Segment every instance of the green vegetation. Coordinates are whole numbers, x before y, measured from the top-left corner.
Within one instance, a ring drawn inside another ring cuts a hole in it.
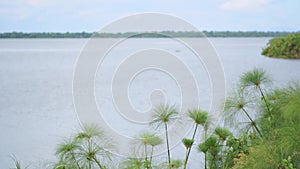
[[[194,131],[193,134],[192,139],[188,139],[184,138],[183,141],[184,144],[187,150],[186,156],[184,162],[184,169],[186,169],[187,165],[187,164],[191,150],[193,144],[195,139],[196,133],[200,124],[202,126],[204,127],[206,125],[208,118],[208,112],[201,110],[196,109],[194,110],[190,110],[188,114],[188,115],[193,121],[195,125]],[[190,142],[190,144],[186,144],[186,142]]]
[[[285,37],[281,37],[275,38],[269,41],[268,45],[264,50],[263,48],[262,54],[269,57],[279,58],[292,59],[300,59],[300,33],[294,33],[296,34],[291,34]]]
[[[94,168],[107,169],[107,166],[109,166],[110,158],[110,153],[106,149],[112,146],[111,141],[106,139],[104,134],[98,126],[94,125],[85,125],[77,134],[70,139],[65,141],[57,147],[56,154],[59,160],[54,167],[56,169],[75,169],[73,168],[82,169],[92,169]],[[101,140],[97,142],[94,140]]]
[[[49,32],[40,32],[42,33],[34,32],[30,33],[16,32],[8,32],[6,33],[0,33],[0,38],[90,38],[92,35],[92,33],[83,32],[79,33],[73,33],[65,32],[67,33]]]
[[[152,161],[153,157],[154,147],[159,145],[163,143],[163,140],[158,136],[154,134],[148,133],[142,133],[137,140],[137,144],[135,145],[141,145],[139,146],[143,147],[144,152],[143,153],[145,157],[144,159],[144,163],[142,162],[144,168],[148,169],[152,168]],[[149,153],[148,149],[149,145],[151,149],[150,152],[150,156],[148,159],[148,155]]]
[[[178,112],[174,106],[162,105],[155,111],[155,112],[152,117],[154,118],[150,124],[155,125],[158,127],[163,127],[165,131],[166,142],[168,157],[168,164],[170,167],[171,163],[171,156],[169,144],[168,131],[168,124],[174,121],[178,118]]]
[[[14,161],[15,167],[13,168],[10,169],[22,169],[23,168],[20,161],[14,156],[12,156],[12,160]],[[27,166],[25,167],[24,168],[24,169],[28,169],[28,166]]]
[[[85,125],[79,132],[69,139],[66,140],[57,147],[56,152],[58,159],[52,169],[107,169],[114,168],[113,166],[124,169],[162,169],[188,168],[188,160],[191,155],[197,156],[201,153],[205,154],[204,163],[204,169],[242,169],[246,168],[283,169],[293,169],[300,168],[300,83],[295,83],[284,88],[274,90],[270,88],[270,76],[263,70],[257,68],[242,75],[235,91],[226,98],[225,103],[224,115],[225,125],[215,128],[213,134],[208,136],[207,131],[210,125],[210,117],[207,111],[196,109],[190,110],[184,115],[192,120],[190,124],[195,126],[191,137],[181,139],[186,152],[182,155],[182,159],[173,159],[171,153],[169,142],[169,125],[180,119],[178,110],[174,106],[164,105],[159,106],[153,114],[151,123],[149,125],[153,126],[155,131],[162,129],[166,134],[164,140],[157,135],[148,132],[144,132],[137,136],[133,144],[139,153],[135,156],[123,159],[117,166],[113,155],[106,151],[108,146],[111,147],[111,143],[118,140],[110,140],[105,138],[105,134],[96,125]],[[167,154],[157,158],[153,156],[154,149],[161,144],[165,144],[167,149]],[[199,154],[190,154],[191,150],[195,147],[196,144]],[[15,159],[16,168],[21,168],[20,162]],[[204,134],[204,140],[200,140],[199,133]]]
[[[267,168],[300,168],[300,141],[299,143],[300,135],[300,112],[299,114],[300,106],[300,84],[293,84],[286,88],[276,90],[269,94],[270,102],[270,107],[272,115],[271,120],[268,113],[264,112],[258,122],[265,137],[261,140],[255,140],[255,143],[253,143],[249,152],[245,159],[241,160],[242,164],[240,168],[261,168],[267,166]],[[289,167],[285,166],[288,165]]]
[[[300,168],[300,141],[300,112],[300,84],[295,84],[286,88],[273,90],[270,89],[270,78],[262,69],[253,69],[255,70],[245,73],[241,78],[240,84],[241,88],[237,93],[248,91],[252,85],[252,89],[255,89],[259,92],[252,92],[246,97],[250,101],[252,108],[250,109],[251,113],[249,117],[253,119],[249,125],[243,126],[240,122],[244,121],[235,120],[236,125],[242,128],[247,128],[246,130],[238,140],[234,138],[227,141],[227,146],[231,146],[231,149],[228,154],[227,157],[234,155],[233,168],[237,169],[248,168],[267,168],[265,169],[281,168]],[[254,131],[256,131],[262,137],[257,137],[255,132],[252,132],[248,129],[252,126],[256,126]]]
[[[91,33],[83,32],[78,32],[72,33],[68,32],[64,33],[52,32],[44,32],[40,33],[36,32],[28,33],[18,32],[14,32],[0,33],[0,38],[88,38],[92,37],[105,38],[124,38],[128,37],[139,38],[153,38],[176,37],[191,37],[189,38],[198,37],[203,37],[203,35],[210,37],[279,37],[286,36],[295,32],[270,32],[248,31],[245,32],[241,31],[205,31],[201,32],[187,31],[163,31],[159,32],[143,32],[145,33],[137,32],[115,33],[99,33],[95,32]]]

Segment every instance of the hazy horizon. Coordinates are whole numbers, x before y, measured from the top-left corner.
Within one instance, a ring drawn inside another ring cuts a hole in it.
[[[157,0],[149,1],[125,0],[88,0],[83,2],[78,0],[71,1],[69,0],[14,0],[10,1],[0,1],[0,32],[83,32],[96,32],[110,23],[124,17],[141,13],[160,13],[172,15],[182,19],[190,23],[200,30],[228,31],[298,31],[300,27],[300,22],[298,22],[298,15],[300,8],[300,1],[296,0],[281,1],[277,0],[218,0],[208,1],[200,0],[174,1],[168,0],[161,2]]]
[[[300,32],[300,28],[299,30],[291,31],[293,30],[287,31],[283,31],[265,30],[245,30],[247,31],[239,30],[199,30],[199,32],[292,32],[290,33],[296,32]],[[65,32],[61,31],[62,32],[56,31],[58,32],[52,31],[54,32],[48,31],[50,32],[44,31],[29,32],[25,31],[12,31],[8,32],[9,31],[5,32],[0,32],[1,33],[14,33],[12,32],[21,33],[84,33],[97,33],[97,31],[63,31]],[[115,33],[113,34],[122,33],[132,33],[130,32],[98,32],[101,33]],[[164,30],[160,31],[155,31],[153,32],[157,32],[170,31],[178,32],[180,31],[172,30]],[[190,31],[182,31],[185,32],[192,32]],[[148,32],[151,33],[151,31]]]

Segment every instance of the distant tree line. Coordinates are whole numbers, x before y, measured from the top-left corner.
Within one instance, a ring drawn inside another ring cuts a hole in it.
[[[40,32],[42,33],[34,32],[30,33],[16,32],[9,32],[5,33],[0,33],[0,38],[88,38],[93,34],[85,32],[76,33],[72,33],[66,32],[67,33],[49,32]]]
[[[295,32],[272,32],[250,31],[205,31],[201,32],[191,31],[163,31],[159,32],[147,32],[143,33],[139,32],[114,33],[99,33],[95,32],[91,33],[87,32],[78,32],[72,33],[68,32],[64,33],[54,32],[33,32],[29,33],[19,32],[12,32],[0,33],[0,38],[88,38],[92,37],[105,38],[122,38],[126,37],[141,38],[153,38],[176,37],[185,37],[189,38],[198,37],[205,37],[203,36],[210,37],[279,37],[286,36]]]

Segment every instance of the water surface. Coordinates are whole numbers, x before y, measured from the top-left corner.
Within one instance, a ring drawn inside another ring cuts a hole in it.
[[[30,164],[32,168],[38,168],[48,163],[55,161],[54,153],[55,147],[63,138],[75,132],[79,125],[73,103],[72,92],[72,83],[73,71],[77,58],[88,39],[0,39],[0,126],[1,130],[0,137],[0,160],[1,168],[8,168],[13,166],[9,156],[14,153],[24,164]],[[292,80],[300,80],[300,60],[285,60],[268,58],[261,56],[261,50],[270,38],[211,38],[210,40],[219,56],[224,69],[227,91],[230,91],[242,73],[257,67],[263,68],[272,75],[273,86],[280,87],[285,85]],[[155,47],[162,47],[170,53],[176,54],[185,61],[197,76],[197,81],[200,85],[200,103],[204,109],[208,109],[211,100],[210,91],[211,93],[209,78],[201,62],[195,64],[190,52],[168,40],[162,39],[133,39],[127,43],[127,47],[119,47],[117,51],[112,52],[98,72],[96,82],[98,84],[95,90],[98,105],[109,112],[112,108],[109,93],[109,81],[116,67],[125,53],[130,53],[128,46],[132,46],[131,50],[146,44],[151,44]],[[174,80],[161,72],[150,71],[141,76],[137,76],[133,84],[128,90],[132,100],[132,105],[137,109],[142,111],[151,108],[148,96],[153,88],[162,88],[171,101],[180,102],[180,93]],[[104,117],[118,132],[134,136],[139,129],[129,131],[130,123],[126,124],[122,118],[109,114]],[[199,153],[191,156],[191,165],[196,167],[199,163],[197,160]],[[174,158],[183,158],[175,153]],[[184,149],[178,145],[177,149]],[[167,86],[163,84],[171,83]]]

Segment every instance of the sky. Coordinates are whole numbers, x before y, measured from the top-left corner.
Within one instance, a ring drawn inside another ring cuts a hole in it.
[[[300,0],[179,0],[85,0],[0,0],[0,32],[13,32],[11,31],[23,32],[93,32],[118,19],[135,14],[149,12],[169,14],[180,18],[192,24],[200,30],[219,31],[300,31]]]

